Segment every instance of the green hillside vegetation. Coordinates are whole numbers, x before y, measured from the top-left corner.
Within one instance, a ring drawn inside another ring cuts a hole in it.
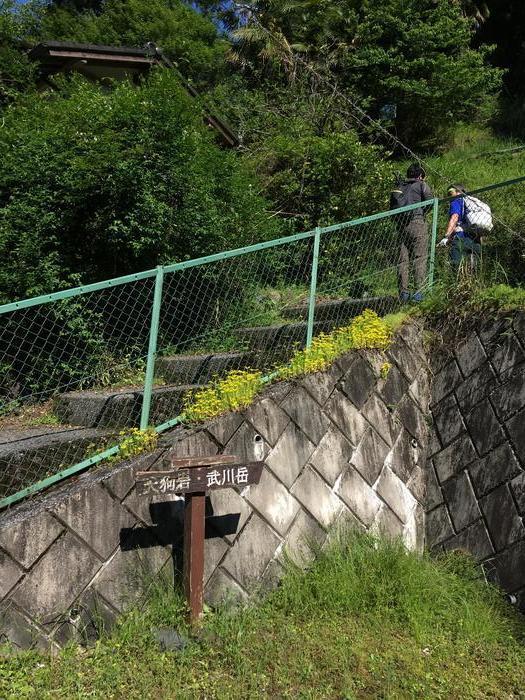
[[[371,0],[365,4],[356,0],[253,0],[242,9],[227,2],[167,0],[101,0],[0,2],[0,303],[127,274],[386,210],[396,171],[405,171],[417,151],[428,167],[428,179],[437,195],[443,196],[450,181],[463,180],[469,189],[522,175],[525,156],[519,136],[504,136],[494,129],[504,121],[505,106],[520,95],[501,44],[506,38],[479,20],[472,4],[439,0]],[[3,342],[17,349],[18,361],[0,363],[0,394],[47,399],[62,385],[82,388],[121,381],[121,376],[138,376],[147,343],[152,293],[147,283],[93,297],[82,297],[25,313],[21,328],[15,314],[7,319]],[[305,301],[310,282],[311,247],[307,242],[250,256],[229,265],[202,266],[166,285],[170,319],[162,322],[160,346],[173,352],[239,350],[236,327],[282,323],[284,306]],[[319,263],[318,295],[325,298],[395,295],[396,221],[388,220],[326,237]],[[37,69],[27,56],[28,47],[49,39],[144,46],[147,41],[157,42],[178,69],[156,68],[136,86],[128,81],[100,87],[73,73],[54,77],[56,90],[37,88]],[[486,284],[522,284],[525,270],[525,185],[519,185],[483,194],[494,210],[495,227],[484,246],[483,280]],[[228,120],[242,142],[238,150],[223,149],[203,119],[205,109]],[[453,282],[446,250],[438,251],[436,277],[442,284]],[[199,87],[199,98],[190,97],[182,79]],[[49,352],[43,353],[33,336],[48,337]],[[129,327],[120,320],[134,315],[132,348]],[[446,203],[441,207],[439,233],[446,225]]]
[[[456,127],[452,146],[443,153],[424,157],[429,171],[429,178],[439,196],[446,196],[446,186],[454,182],[462,183],[471,190],[493,183],[501,182],[522,176],[525,171],[525,145],[520,138],[501,135],[488,128],[472,125],[461,124]],[[444,178],[438,178],[437,173],[443,174]]]
[[[9,300],[87,281],[92,281],[315,226],[345,220],[384,209],[403,148],[388,133],[432,160],[435,151],[450,175],[464,172],[452,162],[462,156],[453,142],[461,121],[476,133],[495,116],[504,73],[493,57],[504,37],[489,35],[493,46],[483,42],[468,3],[430,0],[372,0],[365,4],[356,0],[293,1],[253,0],[242,10],[227,2],[167,0],[116,0],[63,2],[35,0],[20,6],[11,0],[0,3],[0,95],[3,105],[0,155],[4,164],[0,178],[0,299]],[[202,100],[189,99],[177,82],[179,73],[149,77],[140,88],[122,85],[98,95],[96,87],[62,78],[58,91],[35,92],[36,69],[26,58],[27,47],[49,39],[144,47],[149,40],[160,46],[184,78],[200,88]],[[218,147],[201,123],[203,105],[227,118],[243,142],[235,154]],[[475,164],[481,185],[493,180],[493,172]],[[502,157],[501,179],[507,177]]]
[[[202,121],[200,108],[181,86],[177,75],[160,69],[139,89],[122,82],[109,94],[79,79],[62,84],[62,95],[47,99],[36,93],[25,94],[5,111],[0,137],[3,167],[0,176],[0,189],[5,194],[0,211],[0,297],[4,300],[41,293],[83,280],[104,279],[152,267],[159,263],[190,258],[273,236],[281,229],[276,221],[268,218],[253,174],[233,152],[221,150]]]
[[[525,686],[525,656],[522,624],[498,592],[481,581],[479,572],[464,555],[453,553],[434,560],[405,551],[402,544],[379,541],[364,535],[334,537],[331,546],[320,553],[306,574],[291,564],[281,586],[271,594],[236,611],[228,606],[216,612],[207,611],[202,627],[193,635],[185,628],[183,600],[162,582],[150,583],[147,606],[137,608],[121,619],[115,631],[87,649],[72,644],[55,656],[29,651],[10,657],[6,647],[0,661],[0,696],[8,699],[39,698],[190,698],[344,698],[349,699],[388,698],[457,699],[520,698]],[[183,652],[161,652],[154,638],[158,628],[174,628],[190,638]]]

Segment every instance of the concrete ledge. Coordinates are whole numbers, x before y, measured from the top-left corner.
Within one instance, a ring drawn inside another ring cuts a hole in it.
[[[118,392],[72,392],[61,395],[56,401],[55,411],[60,420],[69,424],[87,427],[112,428],[122,428],[138,426],[143,398],[143,392],[132,388]],[[198,385],[180,385],[154,388],[152,395],[150,422],[156,424],[175,417],[181,410],[184,396],[191,390],[198,388]]]
[[[302,349],[306,345],[307,322],[298,322],[296,323],[282,324],[270,326],[239,328],[235,330],[235,335],[253,351],[259,354],[258,362],[261,363],[261,356],[272,359],[276,357],[287,357],[294,346]],[[314,323],[314,335],[323,332],[330,332],[334,327],[334,321],[320,321]]]
[[[362,299],[352,299],[330,300],[317,302],[315,306],[315,319],[318,321],[331,321],[338,322],[355,317],[360,314],[366,309],[370,309],[382,314],[388,313],[398,306],[397,300],[391,296],[385,296],[381,297],[373,297]],[[308,305],[299,305],[282,310],[282,315],[286,318],[307,318],[308,312]]]
[[[155,375],[161,377],[167,382],[173,384],[190,384],[197,383],[199,375],[201,375],[203,366],[208,362],[211,356],[210,354],[204,354],[200,355],[181,355],[158,357],[155,363]]]
[[[92,445],[101,444],[104,440],[112,435],[112,431],[95,429],[71,429],[48,430],[39,435],[35,435],[33,431],[22,431],[11,433],[9,441],[0,446],[0,497],[10,495],[63,468],[70,466],[83,459],[88,448]]]
[[[167,383],[181,385],[196,384],[203,385],[208,383],[217,375],[221,375],[231,370],[249,366],[253,358],[252,354],[247,352],[227,352],[221,353],[194,355],[179,355],[163,357],[159,357],[156,362],[156,374],[164,379]]]

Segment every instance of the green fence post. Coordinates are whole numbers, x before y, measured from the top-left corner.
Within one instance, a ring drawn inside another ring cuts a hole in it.
[[[429,289],[432,289],[434,284],[435,270],[435,260],[437,240],[438,221],[439,213],[439,199],[435,198],[433,202],[432,227],[432,231],[430,247],[429,266],[429,272],[428,279]]]
[[[162,266],[158,266],[156,270],[155,284],[151,320],[147,361],[140,424],[140,429],[145,430],[149,423],[152,390],[157,349],[157,343],[159,323],[163,284],[164,270]]]
[[[317,277],[320,241],[321,231],[320,227],[316,227],[315,231],[312,264],[308,316],[307,330],[306,347],[310,347],[313,336],[313,328],[315,313],[315,305],[317,282]]]

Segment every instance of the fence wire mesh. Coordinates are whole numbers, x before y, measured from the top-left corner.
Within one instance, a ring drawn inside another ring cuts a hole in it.
[[[399,304],[400,293],[408,301],[423,295],[429,284],[432,219],[432,202],[422,204],[420,208],[366,221],[356,225],[351,223],[321,236],[316,304],[315,308],[316,330],[330,330],[345,323],[368,307],[381,315],[392,312]]]
[[[150,422],[157,425],[174,417],[181,411],[184,396],[233,369],[248,368],[264,370],[285,359],[295,345],[305,344],[306,332],[305,322],[294,324],[285,316],[294,303],[306,297],[310,278],[312,238],[307,238],[264,250],[259,250],[166,274],[164,280],[158,339],[158,354],[156,372],[169,386],[157,390],[165,399],[158,406],[153,402]]]
[[[446,229],[450,201],[433,200],[414,208],[405,208],[203,259],[169,266],[121,280],[112,280],[64,298],[69,292],[0,307],[0,508],[100,460],[104,451],[118,444],[121,431],[134,427],[156,426],[159,431],[172,424],[182,411],[185,397],[233,369],[252,368],[269,373],[320,332],[328,332],[347,323],[367,307],[381,315],[397,309],[399,304],[427,291],[434,277],[435,234]],[[491,270],[508,270],[509,282],[524,279],[525,239],[520,233],[525,225],[525,183],[511,187],[490,190],[482,196],[494,210],[494,232],[490,250]],[[455,273],[443,248],[437,256],[438,273],[442,279]]]
[[[0,336],[0,497],[9,495],[94,454],[112,441],[118,428],[136,424],[140,408],[134,392],[143,380],[147,354],[151,311],[152,279],[145,279],[57,301],[12,311],[1,315]],[[113,388],[113,400],[106,400],[109,386]]]

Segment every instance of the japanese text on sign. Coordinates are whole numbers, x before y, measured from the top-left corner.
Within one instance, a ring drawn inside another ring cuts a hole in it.
[[[235,467],[217,469],[213,469],[207,473],[207,489],[214,485],[221,486],[233,486],[243,484],[247,484],[248,480],[248,472],[247,468],[243,466]]]
[[[263,465],[262,461],[244,465],[233,465],[186,468],[181,468],[175,471],[151,473],[143,473],[138,480],[140,495],[157,494],[170,494],[194,492],[222,488],[243,486],[259,483]]]

